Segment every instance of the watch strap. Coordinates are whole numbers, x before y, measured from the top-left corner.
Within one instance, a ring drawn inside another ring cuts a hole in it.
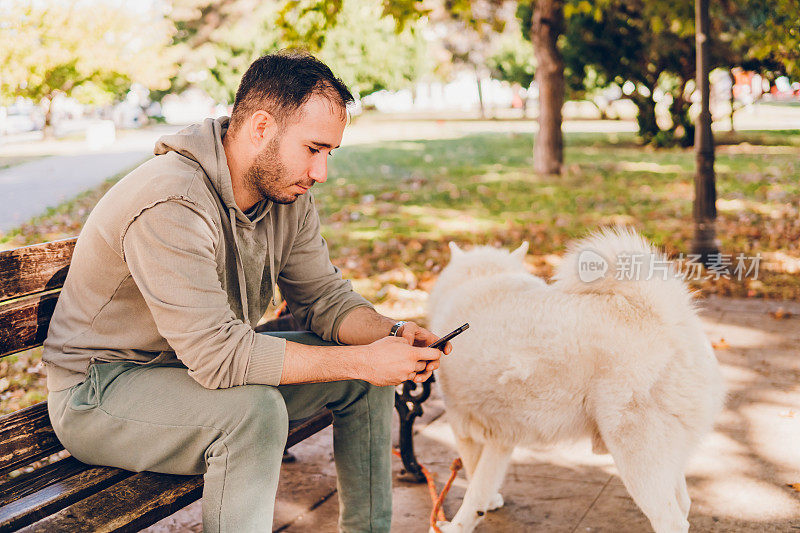
[[[398,321],[391,327],[389,335],[392,336],[399,336],[398,334],[400,330],[406,322],[407,321]]]

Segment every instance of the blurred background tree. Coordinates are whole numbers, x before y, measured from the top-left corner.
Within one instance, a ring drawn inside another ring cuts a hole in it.
[[[592,3],[581,0],[566,4],[565,11],[567,21],[563,44],[568,83],[571,87],[587,87],[587,82],[615,83],[621,86],[627,82],[635,84],[628,95],[638,108],[639,136],[646,142],[661,146],[676,144],[691,146],[694,140],[694,124],[690,112],[695,85],[694,3],[677,0],[605,0]],[[769,4],[759,0],[727,1],[711,3],[710,22],[711,47],[710,52],[711,68],[742,66],[772,79],[782,74],[796,72],[800,50],[800,4],[789,0]],[[656,104],[665,97],[670,123],[660,125],[656,119]]]
[[[266,3],[249,0],[171,0],[170,17],[174,20],[177,29],[172,45],[182,58],[179,71],[172,80],[170,91],[175,92],[197,86],[218,101],[232,104],[241,77],[251,62],[265,54],[289,47],[308,50],[320,57],[352,90],[361,95],[385,88],[400,89],[417,80],[433,68],[421,32],[412,24],[400,28],[389,18],[384,18],[383,5],[380,0],[344,0],[333,2],[319,2],[290,0]]]
[[[63,2],[34,3],[11,0],[0,7],[0,63],[3,67],[0,83],[0,96],[7,102],[17,97],[29,98],[43,107],[45,116],[45,135],[51,134],[51,103],[58,94],[71,96],[83,103],[101,105],[125,96],[133,80],[151,89],[167,89],[174,66],[174,56],[166,50],[173,28],[169,20],[152,10],[130,10],[123,1],[68,0]]]
[[[511,83],[522,101],[523,116],[527,116],[528,90],[534,80],[535,74],[535,64],[531,49],[530,43],[524,39],[521,31],[506,32],[498,42],[495,50],[487,60],[487,65],[494,78]]]
[[[408,87],[431,73],[436,65],[428,52],[428,47],[420,24],[408,24],[399,29],[391,18],[384,16],[381,0],[344,0],[343,4],[335,25],[328,30],[318,55],[356,94],[363,96],[382,89],[396,90]]]
[[[217,102],[233,103],[237,88],[242,76],[252,61],[265,54],[281,49],[280,34],[274,23],[278,10],[277,3],[248,0],[169,0],[167,15],[174,23],[176,28],[170,47],[179,58],[179,66],[166,91],[152,95],[156,100],[168,93],[179,93],[193,87],[201,89]]]

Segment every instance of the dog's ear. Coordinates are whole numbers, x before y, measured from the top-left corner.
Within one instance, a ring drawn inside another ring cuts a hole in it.
[[[455,242],[451,241],[448,244],[449,247],[451,252],[451,256],[454,257],[458,256],[463,254],[463,252],[458,246]]]
[[[528,251],[529,247],[529,243],[525,240],[518,248],[511,253],[511,255],[520,259],[523,260]]]

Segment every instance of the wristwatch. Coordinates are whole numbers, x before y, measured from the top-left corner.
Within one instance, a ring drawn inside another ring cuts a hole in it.
[[[391,327],[390,331],[389,336],[400,336],[400,331],[406,322],[401,320],[396,323]]]

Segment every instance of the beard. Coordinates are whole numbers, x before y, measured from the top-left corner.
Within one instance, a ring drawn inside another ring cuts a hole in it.
[[[290,204],[297,200],[299,193],[288,192],[284,189],[294,185],[282,160],[279,152],[280,144],[276,135],[269,143],[263,151],[259,153],[244,175],[243,181],[246,188],[263,199],[267,199],[280,204]]]

